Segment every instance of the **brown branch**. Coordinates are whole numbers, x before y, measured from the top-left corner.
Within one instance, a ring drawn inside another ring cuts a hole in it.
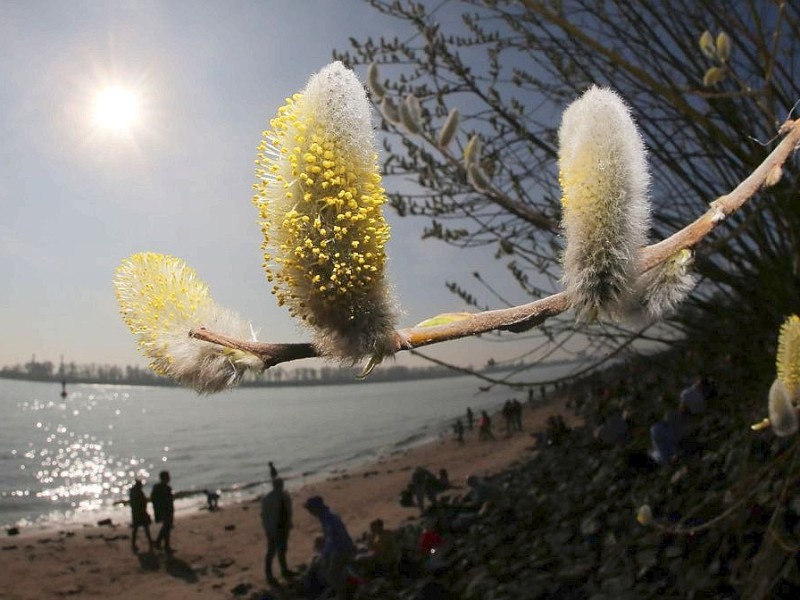
[[[761,189],[774,170],[780,168],[800,144],[800,120],[786,122],[780,131],[786,136],[758,167],[730,193],[712,202],[709,210],[692,223],[666,239],[641,249],[639,260],[640,270],[644,272],[665,261],[681,249],[694,247],[728,216],[738,210]],[[520,306],[471,314],[462,319],[448,324],[430,327],[414,327],[398,330],[395,337],[395,352],[412,349],[498,330],[517,332],[526,331],[567,310],[569,306],[565,292],[559,292],[548,297]],[[307,343],[279,344],[236,340],[201,328],[188,333],[191,337],[251,353],[261,358],[266,368],[297,359],[320,356],[314,345]]]
[[[226,347],[243,351],[260,357],[264,364],[264,368],[268,368],[284,362],[305,358],[320,356],[312,343],[269,343],[241,340],[236,339],[209,331],[205,327],[189,330],[189,337]]]
[[[787,121],[780,130],[787,133],[780,143],[755,170],[732,191],[712,202],[708,211],[695,221],[666,239],[642,249],[640,253],[640,270],[644,272],[663,262],[681,249],[690,248],[696,245],[731,214],[740,208],[762,188],[773,170],[780,169],[787,159],[797,148],[800,143],[800,121]]]

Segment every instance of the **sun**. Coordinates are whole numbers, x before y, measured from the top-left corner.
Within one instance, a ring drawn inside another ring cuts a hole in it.
[[[105,88],[99,91],[94,98],[93,112],[94,124],[99,128],[116,133],[123,133],[130,132],[138,123],[140,119],[140,99],[133,90],[115,86]]]

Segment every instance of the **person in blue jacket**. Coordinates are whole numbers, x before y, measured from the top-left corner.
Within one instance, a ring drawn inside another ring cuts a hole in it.
[[[318,558],[320,572],[327,585],[341,597],[345,594],[347,586],[347,569],[354,559],[356,554],[356,547],[340,517],[331,511],[320,496],[312,496],[305,501],[304,508],[321,522],[323,533],[323,539]]]
[[[682,411],[671,410],[667,412],[664,418],[651,426],[650,431],[651,441],[652,445],[650,453],[651,458],[660,465],[665,466],[675,462],[679,455],[682,441],[684,436],[685,418]]]

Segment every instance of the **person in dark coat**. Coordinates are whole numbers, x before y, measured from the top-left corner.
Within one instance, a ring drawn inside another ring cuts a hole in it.
[[[160,548],[163,540],[165,552],[172,553],[172,549],[170,540],[174,519],[174,503],[172,489],[169,484],[170,482],[170,475],[168,471],[161,471],[159,475],[159,482],[154,485],[151,494],[151,501],[153,505],[154,515],[156,523],[161,523],[161,528],[154,544],[156,548]]]
[[[273,574],[272,565],[274,559],[277,554],[282,577],[286,580],[294,574],[288,569],[286,559],[289,533],[292,527],[292,505],[291,498],[284,488],[284,482],[279,476],[272,480],[273,489],[261,499],[261,518],[263,527],[267,540],[267,551],[265,559],[265,573],[268,584],[276,587],[278,583]]]
[[[464,444],[464,432],[465,434],[464,426],[460,418],[456,420],[453,429],[454,433],[459,444]]]
[[[129,504],[131,512],[132,524],[132,548],[134,552],[138,551],[136,540],[139,527],[143,528],[147,538],[149,549],[152,552],[153,543],[149,527],[151,520],[147,510],[147,499],[144,493],[142,481],[137,479],[129,491]]]
[[[411,484],[418,508],[420,509],[420,514],[425,514],[425,504],[426,498],[433,505],[436,501],[436,497],[440,489],[439,481],[433,473],[427,469],[418,465],[412,475]]]
[[[515,397],[512,401],[512,405],[514,410],[513,414],[514,418],[514,430],[521,432],[523,431],[522,417],[523,419],[523,407],[519,400],[518,401]]]

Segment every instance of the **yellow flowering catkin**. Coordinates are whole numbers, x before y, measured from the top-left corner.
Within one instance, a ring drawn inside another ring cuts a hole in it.
[[[649,224],[649,202],[647,196],[649,181],[644,143],[624,101],[613,90],[592,87],[565,110],[559,132],[559,178],[562,189],[563,224],[567,243],[563,259],[563,282],[572,307],[580,320],[591,320],[601,315],[617,319],[631,303],[635,279],[638,275],[636,256],[638,249],[646,243]]]
[[[780,329],[776,359],[777,377],[783,384],[788,392],[797,400],[800,395],[800,317],[792,315],[785,320]]]
[[[381,211],[386,198],[379,174],[368,101],[363,87],[355,75],[336,61],[312,76],[304,90],[285,101],[258,148],[254,202],[259,211],[259,223],[264,236],[264,267],[278,301],[315,330],[315,346],[323,354],[352,362],[367,356],[379,359],[392,352],[395,317],[384,279],[385,246],[391,234]]]
[[[124,322],[137,338],[140,351],[151,360],[150,367],[158,374],[170,377],[200,393],[207,393],[220,391],[238,383],[246,370],[263,371],[263,363],[259,358],[248,353],[219,346],[188,337],[189,330],[203,325],[214,332],[240,339],[247,339],[253,335],[248,324],[232,312],[217,305],[210,296],[207,287],[181,259],[166,255],[149,252],[136,254],[124,260],[116,270],[114,280],[115,292]]]

